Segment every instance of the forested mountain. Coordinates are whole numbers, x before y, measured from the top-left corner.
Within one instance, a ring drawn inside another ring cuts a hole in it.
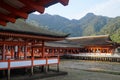
[[[61,32],[70,33],[72,37],[73,36],[82,36],[81,33],[82,35],[81,30],[81,29],[79,26],[78,28],[79,22],[78,20],[70,20],[66,18],[62,17],[58,15],[48,15],[50,14],[38,15],[30,14],[28,18],[27,22],[34,24],[34,22],[38,24],[36,25],[42,26],[51,30],[53,30]],[[77,31],[75,34],[74,31]]]
[[[89,13],[87,14],[82,18],[78,20],[75,19],[71,20],[58,15],[53,15],[45,14],[41,15],[40,13],[40,15],[30,14],[28,19],[27,20],[28,23],[32,23],[34,25],[41,26],[51,30],[53,30],[61,32],[70,33],[71,35],[69,36],[83,36],[98,35],[109,34],[113,40],[114,41],[120,42],[120,17],[112,18],[107,17],[103,16],[98,16],[92,13]]]

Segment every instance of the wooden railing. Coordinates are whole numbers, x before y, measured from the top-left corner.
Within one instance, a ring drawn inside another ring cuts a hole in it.
[[[29,67],[34,66],[48,65],[55,64],[59,64],[59,56],[55,57],[49,58],[48,57],[42,58],[36,58],[38,59],[34,58],[33,58],[25,60],[26,59],[18,60],[9,60],[11,59],[5,60],[0,60],[0,70],[10,69],[17,68]]]

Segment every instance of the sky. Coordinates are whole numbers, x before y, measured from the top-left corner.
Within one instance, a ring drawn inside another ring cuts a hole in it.
[[[69,4],[66,6],[64,6],[59,3],[58,3],[47,8],[46,8],[44,13],[47,13],[53,15],[58,15],[71,19],[79,19],[86,15],[88,13],[94,13],[96,15],[100,15],[104,16],[113,17],[120,16],[120,0],[69,0]]]

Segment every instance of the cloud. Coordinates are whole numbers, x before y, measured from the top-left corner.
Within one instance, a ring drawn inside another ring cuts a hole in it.
[[[40,14],[40,13],[36,11],[34,12],[32,13],[38,15]]]
[[[82,17],[86,14],[90,12],[92,12],[96,14],[97,15],[101,15],[105,16],[112,17],[120,16],[120,9],[119,11],[120,5],[120,0],[106,0],[106,2],[99,4],[96,5],[90,8],[86,9],[79,15],[76,15],[81,17]],[[82,16],[80,16],[80,15],[81,15]]]

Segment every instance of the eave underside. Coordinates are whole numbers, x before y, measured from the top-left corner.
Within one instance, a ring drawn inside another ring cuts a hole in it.
[[[41,12],[39,13],[44,13],[46,7],[48,7],[54,4],[59,3],[63,4],[64,6],[67,5],[69,0],[0,0],[0,25],[6,26],[7,22],[11,22],[13,23],[15,22],[17,18],[22,18],[26,19],[27,18],[29,13],[36,11]]]
[[[18,38],[16,39],[20,38],[25,39],[37,41],[36,40],[40,41],[38,40],[43,41],[56,41],[63,40],[65,38],[56,37],[42,36],[36,35],[22,34],[14,33],[4,32],[0,32],[0,39],[9,38]]]

